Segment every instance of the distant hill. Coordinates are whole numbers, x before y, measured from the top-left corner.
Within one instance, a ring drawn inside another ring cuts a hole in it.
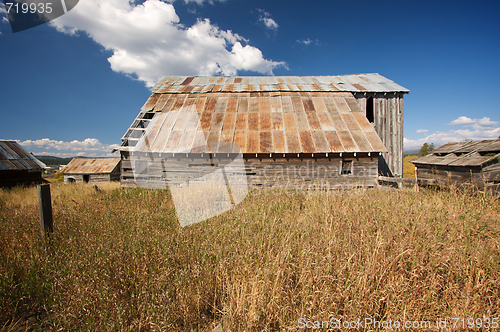
[[[65,158],[61,158],[53,156],[37,156],[35,155],[36,158],[42,162],[47,165],[65,165],[70,162],[73,158],[74,157]]]

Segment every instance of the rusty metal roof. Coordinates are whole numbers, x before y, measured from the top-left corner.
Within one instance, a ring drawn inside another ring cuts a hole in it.
[[[0,140],[0,170],[41,170],[46,167],[44,163],[41,162],[37,159],[30,153],[23,148],[20,144],[15,141]]]
[[[252,77],[248,76],[238,77],[198,77],[176,76],[168,76],[161,78],[152,91],[155,94],[174,93],[199,93],[222,92],[274,92],[278,91],[287,92],[293,91],[318,92],[333,92],[337,91],[358,92],[399,92],[408,93],[409,90],[382,76],[377,73],[371,73],[367,74],[348,75],[328,76],[299,76],[277,77],[273,76],[263,77]]]
[[[99,174],[110,173],[117,167],[120,162],[120,158],[74,158],[63,168],[62,173],[67,174]]]
[[[494,140],[471,141],[465,142],[454,142],[446,144],[433,151],[433,153],[426,156],[419,157],[409,160],[415,164],[439,165],[454,166],[480,166],[498,157],[500,150],[500,139]]]
[[[228,153],[237,151],[231,144],[237,145],[242,153],[318,153],[341,152],[386,152],[387,150],[350,92],[324,92],[286,91],[258,92],[175,93],[153,94],[146,104],[148,109],[153,111],[155,115],[148,123],[147,128],[131,128],[124,140],[134,137],[140,138],[134,149],[143,152],[176,153]],[[198,78],[182,80],[177,78],[176,83],[190,84],[202,81]],[[207,80],[219,83],[220,78],[214,77]],[[272,78],[259,78],[266,83]]]

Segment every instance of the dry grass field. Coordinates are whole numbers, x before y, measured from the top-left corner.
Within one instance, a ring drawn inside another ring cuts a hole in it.
[[[500,201],[494,197],[455,191],[404,190],[315,193],[268,191],[253,192],[237,207],[215,218],[183,228],[179,226],[169,191],[139,189],[121,190],[117,184],[102,185],[99,193],[89,185],[51,184],[55,231],[44,246],[41,241],[35,188],[0,191],[0,330],[8,331],[211,331],[217,326],[233,331],[300,331],[299,321],[325,321],[336,318],[346,321],[368,318],[379,320],[435,321],[441,318],[498,318],[500,314]]]

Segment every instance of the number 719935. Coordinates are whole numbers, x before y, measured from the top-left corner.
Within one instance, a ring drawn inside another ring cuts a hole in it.
[[[45,13],[49,14],[52,13],[52,3],[21,3],[23,4],[17,3],[6,3],[7,14],[8,12],[9,14],[11,10],[17,14],[22,13],[41,13],[39,14]]]

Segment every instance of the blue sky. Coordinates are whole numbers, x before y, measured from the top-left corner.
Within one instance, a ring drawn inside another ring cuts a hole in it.
[[[500,4],[496,1],[335,1],[187,0],[166,1],[154,0],[130,2],[126,0],[81,0],[74,9],[50,23],[13,34],[2,5],[0,9],[0,59],[2,71],[0,87],[0,139],[15,139],[36,154],[63,156],[105,156],[117,144],[149,95],[151,86],[159,75],[337,75],[376,72],[409,89],[404,102],[404,132],[406,148],[432,142],[437,145],[467,139],[492,139],[500,136],[500,104],[497,99],[500,88]]]

